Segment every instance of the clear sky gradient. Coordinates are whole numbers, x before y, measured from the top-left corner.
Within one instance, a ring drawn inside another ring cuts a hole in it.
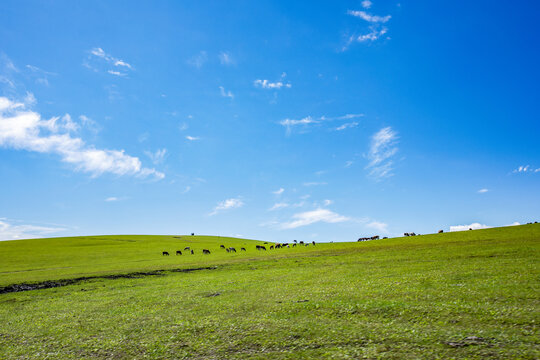
[[[143,1],[4,1],[0,4],[0,239],[99,234],[204,234],[245,237],[271,241],[352,241],[370,235],[393,236],[407,232],[426,233],[540,221],[540,85],[539,6],[536,2],[468,1]]]

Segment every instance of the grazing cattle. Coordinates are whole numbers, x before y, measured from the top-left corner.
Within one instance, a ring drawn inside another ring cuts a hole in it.
[[[194,254],[194,250],[191,250],[191,254],[193,255]]]
[[[297,240],[293,240],[294,243],[297,243]]]
[[[383,237],[383,239],[388,239],[388,237]]]
[[[280,245],[283,247],[285,247],[289,245],[288,243],[285,243]]]
[[[472,228],[469,228],[469,230],[472,230]]]
[[[315,245],[315,241],[312,241],[312,244]]]
[[[229,247],[230,252],[232,252],[236,253],[236,249],[233,247]]]
[[[191,232],[191,236],[194,236],[196,234],[192,233]]]
[[[259,250],[265,250],[266,252],[266,247],[260,245],[256,245],[256,249]]]
[[[299,244],[304,244],[304,242],[302,241],[300,241]]]
[[[210,251],[206,249],[203,249],[203,254],[210,254]]]
[[[276,249],[281,248],[281,244],[277,243],[276,242],[275,247]]]
[[[169,256],[169,253],[167,251],[163,251],[162,254],[162,256]]]
[[[292,246],[292,247],[296,247],[297,244],[295,242]]]
[[[439,230],[438,233],[443,233],[444,231],[443,230]]]
[[[225,246],[224,245],[220,245],[220,249],[221,248],[225,249]]]
[[[226,251],[228,254],[230,252],[229,248],[227,248]]]
[[[242,246],[241,251],[245,251],[247,250],[243,247]]]
[[[272,246],[270,246],[269,250],[270,248],[270,250],[274,249],[274,248],[273,244]]]
[[[182,255],[182,252],[179,250],[177,250],[176,253],[176,255]]]
[[[190,247],[185,247],[184,249],[185,251],[190,250]]]

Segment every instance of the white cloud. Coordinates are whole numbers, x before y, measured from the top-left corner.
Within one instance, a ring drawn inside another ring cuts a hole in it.
[[[146,151],[144,152],[151,160],[155,165],[161,164],[163,162],[166,155],[167,151],[164,147],[163,149],[159,149],[155,152]]]
[[[315,223],[319,222],[332,223],[338,223],[347,221],[351,220],[349,217],[343,216],[333,212],[327,209],[322,209],[320,208],[315,210],[294,214],[293,217],[294,220],[281,224],[281,229],[291,229],[309,225]]]
[[[188,64],[199,69],[207,62],[208,58],[207,54],[205,51],[201,51],[200,53],[194,56],[187,61]]]
[[[272,211],[288,207],[291,206],[287,203],[276,203],[268,210],[271,211]]]
[[[221,211],[227,210],[235,208],[239,208],[243,206],[244,202],[239,198],[231,198],[223,201],[219,203],[209,215],[214,215]]]
[[[366,34],[360,35],[355,40],[359,42],[374,41],[380,38],[380,37],[388,32],[388,29],[385,27],[378,29],[371,27],[370,32]]]
[[[374,229],[382,233],[388,233],[388,224],[381,222],[375,221],[371,221],[365,225],[366,227]]]
[[[517,226],[522,225],[520,223],[516,221],[517,222],[510,223],[512,224],[504,225],[507,226]]]
[[[200,137],[196,137],[188,135],[184,138],[188,139],[186,140],[195,141],[200,139]]]
[[[356,118],[364,116],[364,114],[346,114],[346,115],[334,117],[321,116],[318,118],[314,118],[310,116],[298,120],[288,119],[282,120],[278,123],[286,128],[286,134],[290,135],[292,128],[296,126],[305,127],[303,128],[310,126],[314,124],[319,124],[324,122],[340,120],[347,120]],[[353,127],[359,124],[357,123],[349,123],[344,125],[346,126],[342,129],[338,128],[334,130],[342,130],[348,127]]]
[[[287,119],[280,121],[279,124],[286,127],[286,132],[289,136],[291,132],[291,128],[298,125],[305,125],[318,123],[321,121],[313,119],[313,118],[309,116],[299,120]]]
[[[64,228],[56,227],[40,226],[24,224],[14,224],[10,222],[4,218],[0,218],[0,240],[13,240],[35,238],[43,237],[48,235],[56,233],[67,230]]]
[[[88,129],[94,133],[98,133],[100,130],[100,126],[93,120],[85,115],[80,115],[79,118],[80,122],[82,126]]]
[[[343,124],[335,129],[336,131],[340,131],[344,130],[348,128],[353,128],[357,126],[358,126],[359,123],[357,122],[349,122],[351,123],[347,123]]]
[[[223,86],[219,86],[221,96],[224,97],[228,97],[232,99],[234,99],[234,96],[231,91],[226,91]]]
[[[487,193],[489,190],[485,188],[481,189],[476,192],[483,194],[481,193]]]
[[[218,57],[219,57],[220,63],[223,65],[233,65],[235,62],[230,53],[228,52],[221,52]]]
[[[332,204],[334,202],[331,200],[327,199],[323,201],[324,206],[328,206]]]
[[[390,127],[387,127],[382,129],[373,135],[372,138],[369,152],[367,156],[369,163],[366,167],[366,169],[370,169],[369,175],[378,180],[383,178],[392,176],[393,164],[392,157],[397,153],[398,149],[396,145],[398,137],[396,132]]]
[[[281,188],[277,190],[272,192],[273,194],[277,195],[281,195],[285,190],[284,188]]]
[[[153,169],[143,168],[141,162],[138,158],[125,154],[123,150],[102,150],[85,144],[81,137],[74,137],[70,134],[77,129],[68,113],[62,118],[55,117],[44,121],[38,113],[27,109],[27,104],[14,102],[4,97],[0,97],[0,146],[7,148],[59,155],[63,162],[74,165],[77,170],[90,173],[94,176],[110,173],[118,175],[132,175],[144,177],[151,175],[158,179],[162,179],[165,175]]]
[[[479,229],[483,229],[490,228],[490,226],[478,223],[471,223],[473,224],[466,225],[462,225],[450,226],[450,230],[451,232],[456,231],[463,231],[471,229],[474,230]]]
[[[132,65],[105,52],[102,48],[96,47],[89,51],[90,55],[88,60],[92,62],[92,56],[93,56],[104,61],[109,65],[111,65],[117,68],[124,68],[124,70],[133,70]],[[106,71],[110,74],[117,76],[126,76],[127,74],[117,70],[109,69]],[[82,64],[92,70],[97,71],[97,69],[93,66],[87,62]]]
[[[362,7],[366,9],[368,9],[372,6],[372,2],[369,0],[365,0],[361,2]]]
[[[372,15],[362,11],[349,10],[347,13],[353,16],[358,17],[368,22],[373,23],[384,23],[388,22],[391,18],[391,15],[383,16]]]
[[[289,83],[283,83],[282,81],[270,82],[269,80],[263,79],[258,79],[253,82],[256,87],[260,87],[266,89],[280,89],[283,87],[287,88],[291,88],[293,86]]]
[[[536,173],[540,172],[540,168],[536,168],[536,169],[533,168],[529,165],[525,165],[523,166],[519,166],[517,169],[513,170],[513,173]]]
[[[303,186],[312,186],[327,185],[327,182],[305,182],[304,181]]]
[[[122,77],[127,75],[128,74],[117,71],[112,70],[108,70],[108,73],[113,75]]]
[[[107,202],[114,202],[120,200],[116,197],[109,197],[104,200]]]

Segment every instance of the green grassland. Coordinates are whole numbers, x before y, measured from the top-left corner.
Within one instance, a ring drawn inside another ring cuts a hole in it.
[[[455,358],[540,359],[538,324],[540,312],[540,224],[349,243],[318,244],[314,246],[258,251],[254,247],[264,243],[253,240],[204,236],[99,236],[0,242],[0,286],[85,277],[97,277],[62,287],[0,294],[0,359],[271,359],[305,358],[309,359],[402,358],[448,359]],[[102,276],[168,270],[155,275],[110,279]],[[188,246],[195,250],[195,255],[174,256],[174,252]],[[222,244],[248,250],[231,254],[218,247]],[[190,272],[170,271],[190,268],[209,268]],[[202,248],[211,250],[211,255],[202,255]],[[168,251],[172,256],[161,256],[162,251]]]

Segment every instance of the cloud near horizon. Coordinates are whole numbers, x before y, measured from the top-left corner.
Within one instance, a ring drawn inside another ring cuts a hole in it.
[[[31,104],[14,102],[5,97],[0,97],[0,147],[59,155],[63,162],[74,165],[76,170],[89,173],[94,177],[107,173],[118,175],[132,175],[140,177],[146,177],[150,176],[160,179],[165,178],[164,174],[153,169],[143,167],[139,158],[125,154],[124,150],[102,150],[88,145],[79,137],[71,136],[79,127],[72,120],[68,113],[61,118],[55,117],[48,120],[43,120],[40,114],[27,108]]]
[[[27,239],[34,238],[38,238],[67,230],[64,228],[58,227],[40,226],[25,224],[17,225],[4,218],[0,218],[0,241],[13,240]]]
[[[462,225],[450,226],[450,232],[459,231],[465,231],[470,229],[474,230],[481,229],[486,229],[491,227],[484,224],[481,224],[477,222],[476,222],[468,225]]]

